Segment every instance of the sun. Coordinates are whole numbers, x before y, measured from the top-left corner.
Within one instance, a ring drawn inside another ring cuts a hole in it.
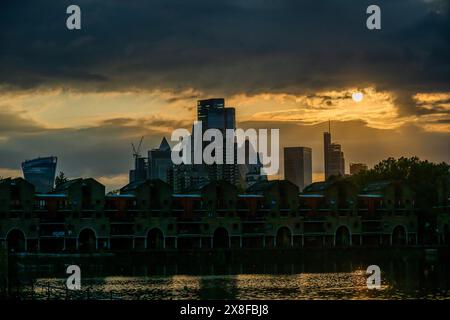
[[[356,92],[352,93],[352,99],[356,102],[361,102],[363,99],[363,93],[361,92]]]

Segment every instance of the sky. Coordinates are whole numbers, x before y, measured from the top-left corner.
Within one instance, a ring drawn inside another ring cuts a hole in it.
[[[20,162],[39,156],[56,155],[59,159],[58,169],[70,177],[95,177],[110,189],[126,185],[132,162],[131,144],[144,136],[143,151],[157,147],[163,136],[169,137],[173,129],[191,126],[196,117],[196,100],[214,97],[225,97],[227,106],[235,107],[238,126],[244,128],[280,128],[281,146],[312,146],[314,180],[323,179],[323,158],[322,133],[327,130],[330,118],[333,140],[342,144],[346,162],[363,162],[371,166],[388,157],[415,156],[435,162],[450,162],[450,19],[449,0],[400,0],[376,1],[381,9],[381,30],[368,30],[366,8],[375,1],[229,0],[129,0],[23,1],[2,0],[0,14],[0,176],[20,176]],[[75,3],[81,7],[81,30],[67,30],[66,7]],[[363,92],[363,101],[355,102],[351,97],[354,92]],[[282,166],[278,177],[283,177]]]

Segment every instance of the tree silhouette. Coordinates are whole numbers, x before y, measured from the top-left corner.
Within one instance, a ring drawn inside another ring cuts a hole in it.
[[[55,180],[55,188],[57,188],[61,185],[65,183],[69,180],[65,175],[64,172],[61,171],[58,175]]]
[[[403,157],[397,159],[389,158],[380,162],[372,169],[358,173],[351,177],[360,188],[370,183],[384,180],[399,181],[404,182],[410,185],[414,193],[416,201],[416,207],[428,210],[433,206],[446,203],[448,200],[448,196],[450,189],[449,182],[450,184],[449,165],[446,163],[440,163],[438,164],[427,161],[423,161],[416,157],[407,158]]]

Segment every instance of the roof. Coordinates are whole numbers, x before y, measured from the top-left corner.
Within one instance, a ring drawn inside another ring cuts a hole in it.
[[[139,187],[146,184],[150,186],[153,186],[153,184],[161,183],[164,184],[168,184],[160,179],[149,179],[151,180],[146,180],[133,182],[128,184],[120,189],[120,192],[124,192],[133,191],[137,189]]]
[[[33,186],[32,184],[23,178],[22,177],[10,178],[10,177],[8,178],[0,179],[0,184],[7,184],[11,186],[17,185],[17,183],[25,183],[29,185]]]
[[[369,198],[383,198],[383,195],[379,194],[359,194],[358,197]]]
[[[131,194],[108,194],[104,197],[109,198],[135,198],[135,196]]]
[[[264,181],[259,181],[255,183],[246,189],[247,192],[250,193],[254,193],[263,192],[265,191],[274,185],[275,185],[278,180],[270,180],[272,181],[262,180]]]
[[[263,195],[257,194],[240,194],[239,193],[238,198],[263,198]]]
[[[393,181],[380,181],[372,183],[371,183],[364,187],[362,191],[364,192],[362,193],[369,193],[375,191],[384,191],[386,187],[393,183],[391,182]]]
[[[302,198],[324,198],[324,195],[320,194],[300,194],[299,197]]]
[[[65,194],[35,194],[35,197],[38,198],[65,198],[68,196]]]
[[[165,137],[164,136],[159,147],[159,150],[164,151],[169,151],[171,150],[170,146],[167,141]]]
[[[313,183],[308,186],[304,188],[303,192],[320,192],[325,191],[327,187],[329,187],[331,183],[328,181],[325,181],[321,182],[317,182]]]
[[[199,194],[172,194],[172,197],[175,198],[200,198],[203,197]]]
[[[78,178],[76,179],[70,180],[56,187],[55,190],[56,192],[65,191],[69,189],[70,187],[79,182],[83,180],[82,178]]]
[[[148,181],[134,181],[136,182],[132,182],[126,185],[120,189],[121,193],[123,191],[131,191],[135,190],[140,186],[146,183]]]

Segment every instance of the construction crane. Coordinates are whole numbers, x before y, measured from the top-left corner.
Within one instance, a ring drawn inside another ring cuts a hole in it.
[[[144,137],[142,136],[137,147],[137,149],[134,143],[133,142],[131,143],[133,150],[133,156],[136,160],[137,159],[141,157],[140,153],[141,149],[141,147],[143,140]]]

